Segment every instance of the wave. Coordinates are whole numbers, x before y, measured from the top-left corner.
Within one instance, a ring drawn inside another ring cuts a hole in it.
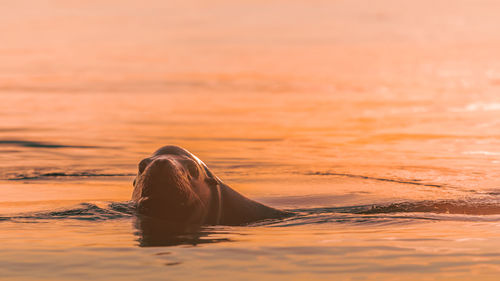
[[[464,200],[438,200],[436,201],[422,201],[369,205],[292,209],[286,210],[295,215],[284,219],[259,222],[251,225],[266,225],[285,226],[327,223],[397,223],[402,221],[421,220],[485,221],[500,221],[500,202],[494,201]],[[133,202],[82,203],[74,207],[58,210],[6,216],[0,216],[0,221],[31,221],[61,219],[67,219],[99,221],[134,217],[135,209]]]
[[[371,214],[394,213],[407,213],[411,212],[418,213],[428,213],[468,215],[500,215],[500,206],[499,202],[490,202],[458,200],[445,200],[441,201],[431,201],[409,202],[394,203],[387,205],[377,206],[373,206],[368,210],[361,211],[360,214]]]
[[[438,200],[434,201],[422,201],[391,203],[386,204],[366,205],[339,207],[330,207],[299,209],[290,210],[297,215],[280,221],[270,221],[258,223],[261,225],[278,226],[290,226],[331,223],[368,224],[374,224],[379,225],[408,223],[422,221],[462,221],[485,222],[500,222],[500,202],[494,201],[489,202],[472,200]]]
[[[309,227],[316,225],[331,227],[340,227],[347,224],[351,226],[370,227],[389,227],[428,221],[436,222],[443,221],[490,222],[500,223],[500,204],[492,202],[450,201],[423,201],[421,202],[405,202],[382,205],[365,205],[341,207],[297,209],[287,210],[295,215],[286,218],[261,221],[246,226],[249,227]],[[7,216],[0,216],[0,225],[5,222],[16,223],[45,223],[56,220],[77,220],[97,223],[120,219],[130,221],[134,228],[134,234],[140,247],[190,245],[197,245],[207,243],[232,242],[232,237],[227,235],[228,227],[221,226],[187,227],[177,227],[175,223],[170,223],[164,220],[135,215],[134,204],[130,201],[125,202],[105,202],[83,203],[70,208],[41,212],[37,212]]]
[[[101,221],[106,220],[128,218],[133,216],[134,212],[134,205],[130,202],[111,202],[98,205],[97,203],[81,203],[74,207],[51,211],[37,212],[7,216],[0,216],[0,221],[29,222],[35,222],[43,220],[55,220],[68,219],[92,221]]]

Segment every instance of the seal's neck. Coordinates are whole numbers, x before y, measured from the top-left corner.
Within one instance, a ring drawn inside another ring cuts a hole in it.
[[[217,225],[221,223],[222,211],[222,194],[220,184],[217,184],[211,188],[211,196],[210,209],[209,213],[207,217],[206,224],[208,224]]]
[[[219,224],[226,225],[242,225],[261,220],[268,219],[280,218],[286,215],[286,212],[281,211],[264,205],[253,200],[247,198],[221,182],[217,185],[220,186],[220,213]]]

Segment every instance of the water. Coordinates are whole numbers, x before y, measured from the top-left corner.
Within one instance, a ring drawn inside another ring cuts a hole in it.
[[[234,2],[154,1],[146,5],[129,1],[85,2],[15,1],[2,8],[0,56],[0,179],[0,278],[7,280],[121,280],[125,279],[330,280],[496,280],[500,270],[500,179],[500,99],[498,95],[500,76],[497,5],[496,1],[379,1],[372,3],[357,1],[284,2],[279,0]],[[197,155],[227,184],[251,198],[296,213],[290,218],[238,227],[206,227],[197,232],[174,237],[159,225],[136,218],[129,202],[137,162],[164,144],[180,145]]]

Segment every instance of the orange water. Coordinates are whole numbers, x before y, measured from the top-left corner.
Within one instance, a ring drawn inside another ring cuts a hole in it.
[[[495,280],[500,272],[499,232],[500,156],[500,43],[497,1],[316,1],[154,1],[109,1],[14,1],[2,4],[0,29],[0,195],[1,278],[8,280],[122,280],[207,279],[248,280],[360,279],[375,280]],[[115,216],[108,203],[129,201],[135,167],[140,160],[164,144],[177,144],[193,152],[229,185],[248,196],[278,208],[295,210],[302,215],[289,221],[243,227],[216,227],[181,242],[144,239],[130,213]],[[415,205],[402,213],[400,209],[378,214],[354,214],[350,206],[384,205],[401,202]],[[81,216],[68,212],[82,207],[108,214]],[[451,202],[453,210],[436,210],[438,202]],[[49,216],[46,212],[65,211],[64,216]],[[425,212],[413,212],[430,205]]]

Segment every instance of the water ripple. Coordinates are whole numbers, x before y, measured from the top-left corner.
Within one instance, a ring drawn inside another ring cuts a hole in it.
[[[134,212],[134,205],[129,202],[112,202],[100,207],[95,203],[81,203],[75,207],[51,211],[38,212],[8,216],[0,216],[0,221],[32,222],[35,222],[43,220],[64,219],[86,220],[91,221],[100,221],[105,220],[127,218],[132,216]]]
[[[74,145],[69,145],[59,144],[44,142],[31,141],[23,140],[12,140],[6,139],[8,140],[0,140],[0,145],[9,146],[29,147],[30,148],[103,148],[99,146]]]
[[[84,171],[84,172],[67,173],[63,172],[36,173],[25,175],[27,174],[18,174],[6,180],[14,180],[12,181],[21,180],[37,180],[51,178],[79,178],[102,177],[117,177],[134,176],[137,174],[127,173],[100,173]]]
[[[367,176],[351,174],[344,173],[328,172],[309,172],[311,173],[306,173],[306,175],[311,175],[332,176],[330,175],[336,176],[340,176],[354,178],[373,180],[398,183],[415,185],[431,187],[443,188],[447,186],[438,184],[426,183],[419,182],[419,180],[415,179],[416,180],[403,179],[405,180],[400,179],[396,179],[384,178]]]
[[[378,205],[367,205],[295,209],[287,210],[295,215],[282,219],[267,220],[251,224],[253,226],[288,226],[333,223],[368,224],[385,224],[406,223],[414,221],[430,220],[435,221],[500,221],[500,202],[495,201],[457,200],[439,200],[433,201],[402,202]],[[125,202],[89,203],[82,203],[74,207],[65,209],[8,216],[0,216],[0,221],[33,221],[53,219],[69,219],[97,221],[133,217],[135,208],[131,201]]]

